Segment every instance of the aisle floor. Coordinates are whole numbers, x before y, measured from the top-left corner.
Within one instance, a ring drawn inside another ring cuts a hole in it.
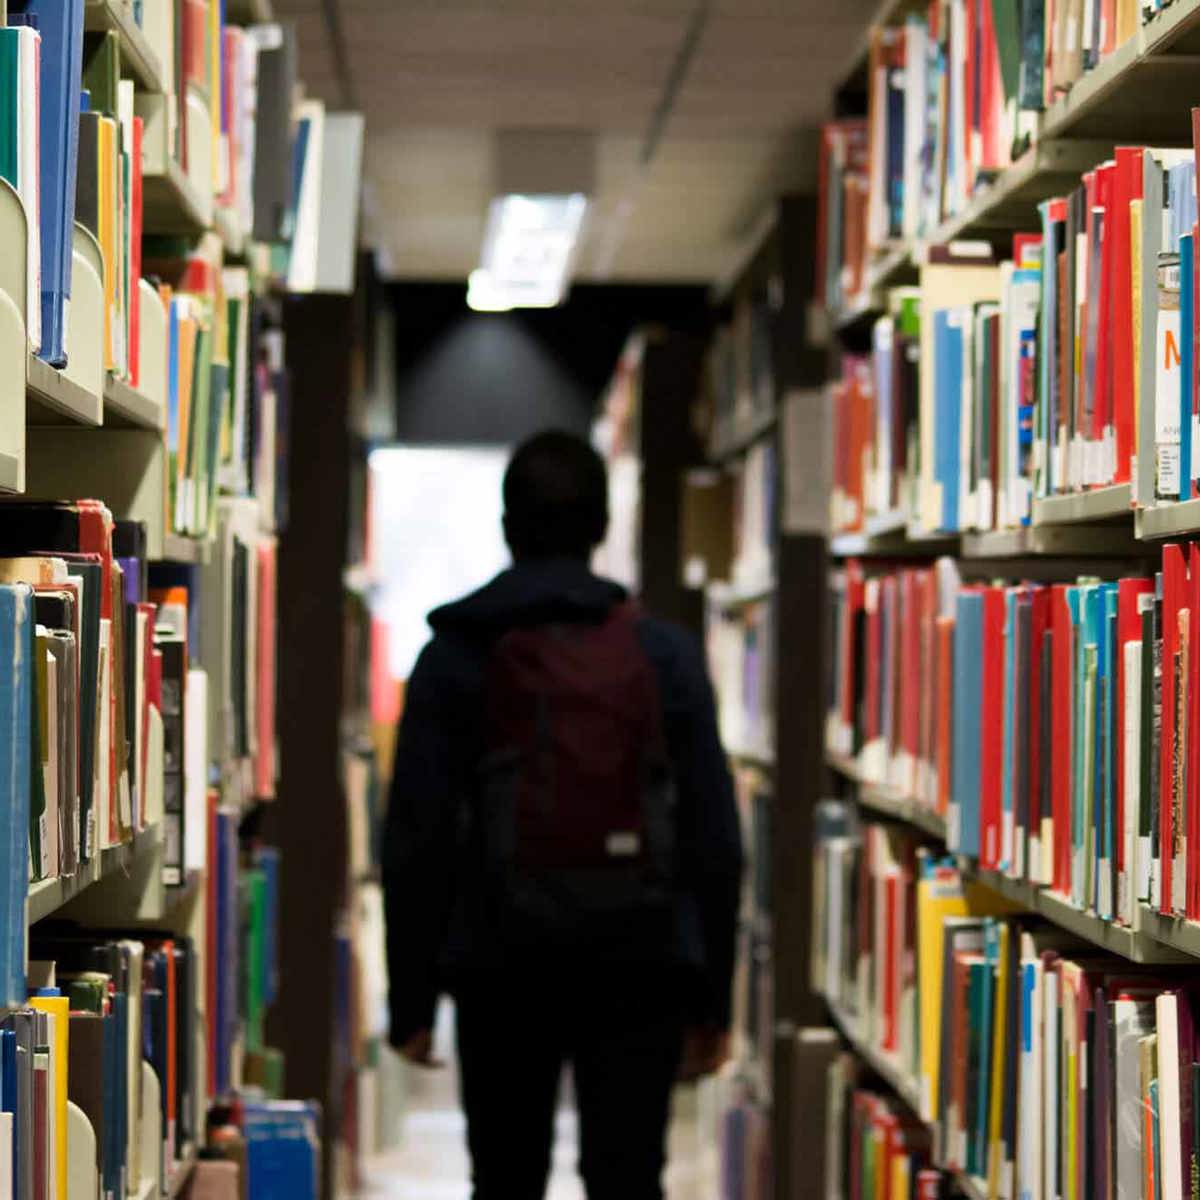
[[[440,1071],[412,1074],[403,1136],[397,1149],[376,1158],[368,1167],[366,1185],[357,1200],[470,1200],[470,1167],[465,1145],[465,1123],[457,1104],[457,1079],[452,1064]],[[712,1200],[717,1194],[717,1173],[714,1149],[703,1135],[697,1093],[692,1089],[679,1092],[670,1139],[671,1160],[665,1176],[665,1200]],[[584,1200],[584,1191],[574,1170],[577,1156],[577,1123],[574,1112],[565,1105],[558,1114],[552,1176],[546,1200]],[[452,1013],[445,1008],[439,1023],[436,1052],[448,1065],[453,1063]]]

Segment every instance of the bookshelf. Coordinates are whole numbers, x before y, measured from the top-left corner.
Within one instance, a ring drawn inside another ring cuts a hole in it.
[[[1171,711],[1155,726],[1128,681],[1155,655],[1191,645],[1171,590],[1200,525],[1196,488],[1170,483],[1170,448],[1159,428],[1175,394],[1149,372],[1175,251],[1186,252],[1191,225],[1146,239],[1138,203],[1190,204],[1195,177],[1173,176],[1171,198],[1152,190],[1172,170],[1191,171],[1200,4],[1128,5],[1109,6],[1122,34],[1088,43],[1073,78],[1035,77],[1049,89],[1040,112],[1023,96],[994,127],[981,100],[976,141],[916,180],[906,173],[913,126],[889,125],[911,99],[910,47],[927,34],[928,5],[882,4],[836,97],[820,185],[827,214],[844,221],[840,257],[817,277],[828,302],[809,313],[808,336],[826,347],[835,450],[829,545],[834,637],[820,637],[831,679],[823,791],[845,799],[847,826],[820,827],[813,937],[849,971],[826,1011],[849,1047],[843,1099],[860,1094],[876,1130],[913,1122],[917,1160],[941,1166],[955,1194],[993,1199],[1029,1185],[1015,1153],[1043,1161],[1063,1191],[1103,1195],[1133,1160],[1082,1126],[1079,1143],[1036,1139],[1021,1116],[999,1132],[970,1109],[982,1170],[962,1169],[961,1112],[928,1111],[926,1070],[911,1070],[912,1038],[962,1046],[952,1007],[912,1036],[904,1004],[931,1004],[924,980],[895,973],[883,947],[903,934],[877,915],[891,886],[918,927],[930,914],[931,879],[959,890],[984,939],[1030,937],[1061,954],[1063,987],[1075,987],[1080,962],[1099,963],[1097,977],[1153,977],[1166,990],[1191,986],[1200,967],[1200,914],[1189,900],[1194,860],[1181,854],[1164,868],[1163,830],[1195,793],[1189,776],[1165,777],[1164,738],[1182,739],[1177,763],[1193,761],[1195,732]],[[1090,651],[1108,635],[1081,631],[1079,674],[1069,656],[1006,678],[1006,664],[1025,663],[1023,613],[1055,596],[1111,594],[1153,591],[1156,577],[1168,596],[1143,608],[1166,613],[1153,634],[1127,623],[1099,675],[1133,725],[1114,729],[1116,707],[1090,708]],[[1142,407],[1108,461],[1090,458],[1095,433],[1077,402],[1110,388],[1113,426],[1136,387]],[[1089,979],[1080,985],[1093,1026],[1053,1045],[1092,1056],[1114,1049],[1117,1001]],[[1097,320],[1097,291],[1057,291],[1075,212],[1099,213],[1100,236],[1070,264],[1097,281],[1115,307]],[[1115,1123],[1142,1099],[1128,1076],[1095,1076],[1088,1058],[1089,1103]],[[1063,772],[1062,734],[1087,747],[1084,722],[1094,710],[1097,756]],[[1015,1088],[1033,1067],[983,1060],[988,1087]],[[969,1020],[1000,1039],[1034,1027],[971,1008]],[[1152,999],[1139,1012],[1150,1034],[1170,1036],[1173,1009]],[[843,913],[860,941],[837,950],[821,906]],[[853,897],[833,875],[849,853],[865,889]],[[983,941],[984,980],[998,1004],[1000,968]],[[1157,675],[1143,692],[1156,715],[1169,703]],[[1002,624],[972,640],[975,604]],[[1173,1108],[1147,1146],[1190,1122]],[[916,955],[958,944],[948,923]],[[1169,1080],[1175,1064],[1151,1057],[1145,1078]],[[979,967],[961,951],[954,961],[956,987]],[[1050,719],[1080,696],[1085,704],[1046,737]],[[932,597],[927,625],[912,618],[916,595]],[[955,343],[965,348],[962,388],[952,382]],[[1175,687],[1188,697],[1195,665],[1185,660]],[[1082,355],[1070,376],[1056,371],[1072,348]],[[890,1011],[881,991],[898,981],[899,1009]],[[833,1114],[830,1129],[839,1138],[859,1136]],[[880,1049],[899,1021],[899,1055]],[[1197,1054],[1185,1048],[1178,1069],[1186,1076]],[[841,736],[843,714],[854,729],[852,745]],[[944,743],[929,721],[946,721]]]
[[[224,85],[237,100],[246,77],[221,79],[227,63],[265,51],[245,24],[271,20],[271,5],[192,2],[186,78],[176,79],[167,5],[108,0],[8,4],[5,34],[37,68],[40,87],[19,78],[8,108],[39,150],[0,184],[0,492],[0,538],[8,646],[0,691],[7,706],[4,874],[9,883],[0,902],[4,993],[0,1040],[47,1044],[53,1084],[35,1092],[36,1064],[3,1099],[8,1135],[26,1136],[26,1108],[62,1135],[50,1195],[172,1197],[211,1187],[209,1159],[254,1160],[253,1122],[283,1120],[313,1148],[311,1170],[318,1175],[320,1127],[312,1105],[282,1106],[283,1059],[265,1030],[279,991],[281,839],[263,834],[279,778],[276,738],[277,603],[276,544],[286,540],[288,370],[282,280],[265,265],[305,249],[254,217],[258,197],[249,184],[257,128],[241,125],[243,157],[234,160],[227,122],[242,110],[209,105]],[[275,94],[260,86],[251,114],[280,113],[278,168],[290,179],[294,77]],[[81,147],[78,185],[57,160],[59,140],[47,138],[47,113],[61,98],[66,144]],[[104,1033],[94,1052],[58,1070],[70,1042]],[[303,1045],[287,1069],[303,1085]],[[103,1099],[111,1124],[103,1127],[89,1097]],[[329,1105],[318,1082],[301,1094]],[[289,974],[309,959],[290,950]],[[266,36],[292,50],[290,32]],[[317,1197],[298,1182],[288,1194]]]

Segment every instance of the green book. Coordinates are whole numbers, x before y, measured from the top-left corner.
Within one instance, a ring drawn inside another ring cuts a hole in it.
[[[89,33],[85,35],[83,55],[83,86],[89,93],[91,110],[115,119],[118,114],[118,86],[120,79],[120,53],[119,36],[114,30],[102,33]]]
[[[20,120],[19,59],[19,34],[17,28],[0,28],[0,176],[10,183],[15,190],[18,186],[19,174],[18,135]]]

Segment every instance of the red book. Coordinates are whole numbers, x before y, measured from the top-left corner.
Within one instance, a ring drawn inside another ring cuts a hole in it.
[[[1013,235],[1012,250],[1012,259],[1015,266],[1019,268],[1033,265],[1036,260],[1031,252],[1034,248],[1041,247],[1043,239],[1041,234],[1017,233]]]
[[[1110,307],[1111,320],[1112,404],[1116,451],[1114,482],[1129,482],[1134,451],[1134,315],[1132,311],[1132,256],[1130,203],[1141,195],[1142,151],[1137,147],[1117,147],[1113,202],[1109,207],[1108,228],[1112,249],[1112,263]]]
[[[1095,201],[1097,211],[1092,223],[1099,221],[1100,261],[1089,265],[1099,267],[1101,274],[1098,303],[1096,359],[1093,398],[1093,422],[1092,438],[1103,446],[1113,435],[1111,408],[1112,382],[1110,310],[1113,265],[1112,256],[1113,240],[1109,223],[1114,205],[1113,191],[1116,163],[1105,163],[1096,170]]]
[[[1189,545],[1189,575],[1187,600],[1189,631],[1188,677],[1186,683],[1189,718],[1188,725],[1186,792],[1187,872],[1186,913],[1190,917],[1200,915],[1200,874],[1197,869],[1196,852],[1200,823],[1200,756],[1196,747],[1197,731],[1200,731],[1200,671],[1197,664],[1200,636],[1200,545],[1194,542]]]
[[[994,585],[983,590],[983,644],[981,722],[980,802],[981,867],[994,870],[999,866],[1002,846],[1002,795],[1004,724],[1004,680],[1006,605],[1005,588]]]
[[[1050,807],[1055,840],[1053,850],[1053,888],[1069,895],[1070,887],[1073,671],[1073,623],[1068,597],[1068,585],[1056,584],[1051,587],[1052,681],[1051,690],[1053,709],[1051,743],[1052,747]]]
[[[1028,715],[1030,735],[1028,739],[1028,792],[1029,796],[1027,837],[1041,838],[1042,805],[1049,800],[1041,795],[1042,769],[1041,747],[1043,658],[1046,634],[1049,630],[1051,606],[1051,593],[1046,587],[1031,588],[1031,655],[1029,677]],[[1025,862],[1025,875],[1031,875],[1031,863]]]
[[[902,652],[900,672],[900,698],[901,747],[915,765],[920,753],[921,682],[923,678],[921,667],[921,616],[922,598],[921,591],[922,571],[907,570],[902,574],[901,591],[901,626]]]
[[[989,168],[1003,167],[1009,160],[1008,148],[1004,145],[1003,126],[1004,91],[1000,73],[1000,64],[996,40],[991,0],[983,0],[979,7],[980,35],[978,40],[980,52],[979,70],[980,74],[980,121],[982,165]]]
[[[916,1189],[915,1196],[916,1200],[940,1200],[943,1193],[943,1176],[939,1170],[932,1168],[923,1168],[916,1174]]]
[[[1188,571],[1182,546],[1170,544],[1163,548],[1163,603],[1160,759],[1160,807],[1161,909],[1165,914],[1172,911],[1173,868],[1176,806],[1181,800],[1182,787],[1176,773],[1176,721],[1180,699],[1176,662],[1181,650],[1177,615],[1187,607]]]

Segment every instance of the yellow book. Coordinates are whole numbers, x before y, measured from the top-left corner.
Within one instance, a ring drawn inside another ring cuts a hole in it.
[[[920,1050],[920,1076],[919,1080],[921,1115],[927,1121],[935,1120],[938,1110],[940,1055],[942,1041],[943,939],[944,923],[949,917],[1003,915],[1014,911],[1014,907],[997,894],[973,882],[964,883],[956,870],[942,871],[925,862],[917,887],[917,938]]]
[[[50,1114],[53,1124],[50,1133],[55,1175],[57,1182],[56,1194],[62,1200],[67,1197],[67,1131],[69,1023],[69,1001],[67,997],[57,996],[50,997],[36,996],[29,1000],[29,1007],[49,1014],[51,1028],[52,1110]]]
[[[117,164],[116,139],[117,128],[115,121],[106,117],[99,121],[100,192],[99,201],[99,221],[101,249],[104,266],[104,354],[105,368],[111,370],[115,365],[114,322],[117,284],[116,260],[117,242],[116,236],[117,210],[116,174]]]
[[[998,926],[998,960],[995,987],[994,1022],[992,1058],[992,1085],[989,1103],[988,1171],[987,1175],[991,1200],[999,1200],[1003,1152],[1001,1139],[1004,1098],[1004,1065],[1006,1060],[1007,1024],[1008,1017],[1007,1006],[1009,979],[1010,927],[1006,922]]]

